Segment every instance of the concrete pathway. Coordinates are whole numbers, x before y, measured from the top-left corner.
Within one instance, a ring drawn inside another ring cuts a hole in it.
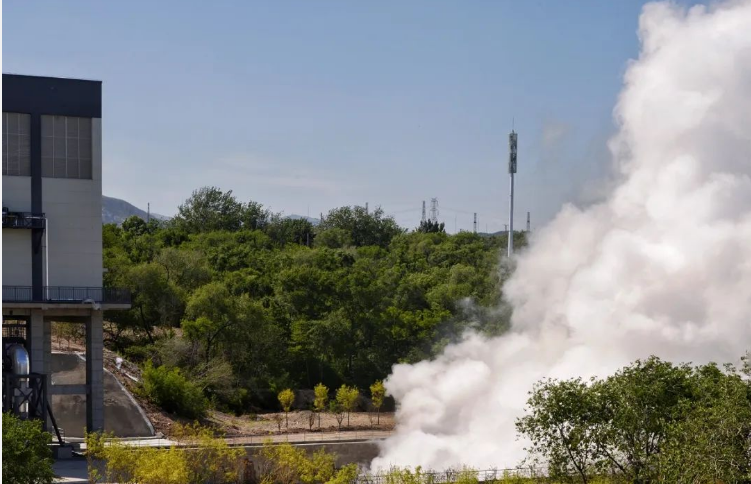
[[[58,483],[79,484],[88,483],[88,474],[87,463],[85,459],[78,457],[73,459],[59,460],[55,461],[53,465],[53,469],[57,477],[54,482]]]
[[[287,442],[296,444],[313,443],[346,442],[355,442],[381,440],[390,436],[393,431],[375,431],[314,432],[308,433],[298,433],[278,435],[265,435],[229,437],[224,439],[230,446],[260,446],[267,442],[276,443],[282,443]],[[164,438],[155,437],[153,438],[130,438],[118,439],[123,444],[136,447],[168,447],[180,444],[176,441]],[[86,450],[86,444],[78,439],[69,439],[82,450]]]

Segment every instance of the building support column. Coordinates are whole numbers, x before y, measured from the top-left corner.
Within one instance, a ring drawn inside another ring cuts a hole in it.
[[[99,310],[93,310],[86,326],[86,383],[87,387],[86,408],[86,428],[88,432],[104,431],[104,394],[103,371],[103,312]]]
[[[45,373],[46,359],[50,359],[46,355],[47,346],[45,343],[45,327],[44,314],[42,310],[31,310],[31,314],[28,327],[28,348],[31,367],[30,371],[34,373]]]

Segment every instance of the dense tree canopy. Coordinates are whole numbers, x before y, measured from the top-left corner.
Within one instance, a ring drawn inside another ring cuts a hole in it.
[[[580,380],[545,380],[539,383],[530,394],[527,414],[517,422],[517,429],[532,440],[531,455],[547,466],[552,477],[568,480],[575,475],[577,482],[589,482],[599,475],[617,476],[619,482],[749,482],[751,478],[751,384],[748,365],[741,371],[729,365],[722,369],[713,364],[695,367],[668,363],[653,357],[643,361],[638,361],[604,379]]]
[[[176,218],[167,222],[128,220],[120,227],[108,224],[103,231],[107,285],[131,288],[134,307],[129,311],[108,313],[108,344],[136,359],[180,367],[186,376],[201,381],[208,395],[229,406],[243,406],[248,399],[273,408],[277,391],[286,388],[311,388],[320,381],[334,389],[345,383],[365,390],[373,381],[386,377],[394,363],[415,361],[431,356],[473,324],[497,332],[506,327],[505,317],[487,309],[499,303],[498,249],[505,244],[505,238],[464,233],[448,235],[442,231],[407,232],[379,209],[370,212],[359,206],[332,209],[317,228],[306,220],[291,220],[269,212],[256,202],[240,203],[230,193],[214,188],[201,188],[182,205]],[[229,370],[228,385],[212,379],[220,367]]]

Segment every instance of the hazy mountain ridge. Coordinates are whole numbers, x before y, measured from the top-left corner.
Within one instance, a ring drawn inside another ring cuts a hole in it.
[[[113,223],[120,224],[129,217],[134,215],[146,220],[148,216],[147,212],[139,208],[124,200],[106,196],[102,196],[102,224]],[[159,214],[151,213],[150,216],[160,220],[166,220],[170,218]]]

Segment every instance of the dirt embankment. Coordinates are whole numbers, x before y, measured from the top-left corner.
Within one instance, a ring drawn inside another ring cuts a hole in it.
[[[339,423],[333,413],[314,414],[311,426],[311,411],[299,411],[291,412],[285,417],[284,413],[266,413],[237,416],[215,410],[209,410],[208,415],[201,423],[207,425],[228,436],[296,434],[306,432],[337,432],[340,428]],[[177,422],[184,424],[192,422],[164,411],[139,395],[137,390],[141,377],[141,371],[138,365],[123,359],[118,367],[117,362],[118,354],[104,348],[104,365],[129,391],[143,409],[156,431],[168,437],[172,432],[172,426]],[[341,431],[386,430],[394,430],[394,412],[381,412],[380,417],[374,412],[351,412],[348,418],[345,413],[341,426]],[[85,347],[82,341],[71,341],[52,337],[52,351],[85,353]]]

